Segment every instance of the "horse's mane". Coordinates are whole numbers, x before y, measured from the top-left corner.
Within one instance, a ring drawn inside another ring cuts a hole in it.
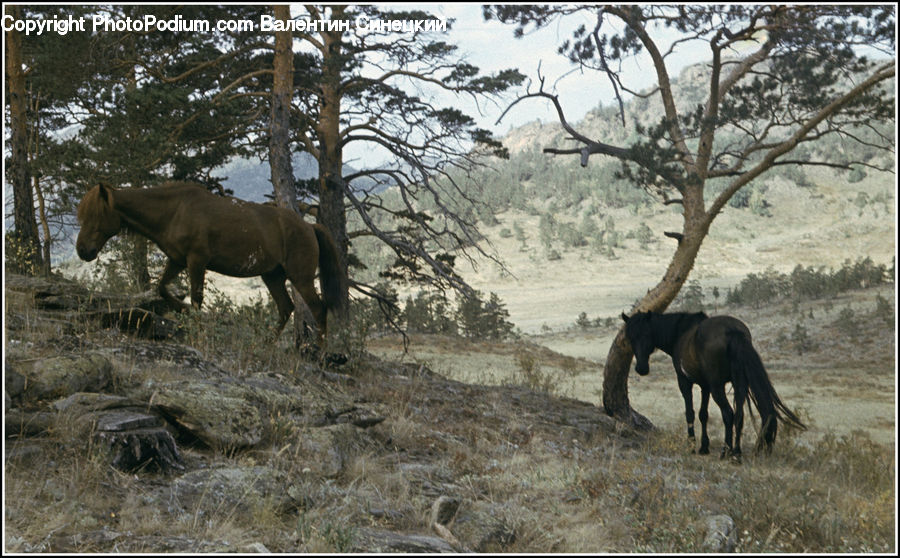
[[[90,223],[99,222],[104,215],[104,209],[99,199],[99,188],[96,187],[89,190],[77,207],[77,218],[80,223]]]
[[[657,346],[664,347],[662,346],[670,347],[674,346],[680,336],[686,331],[700,322],[708,319],[708,315],[703,312],[691,313],[680,312],[664,314],[663,313],[649,312],[650,316],[659,325],[654,329],[656,338],[655,339]]]

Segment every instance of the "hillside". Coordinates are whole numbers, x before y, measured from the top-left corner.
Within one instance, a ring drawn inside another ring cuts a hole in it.
[[[675,210],[660,206],[640,208],[637,212],[627,208],[607,209],[622,237],[610,256],[595,244],[577,247],[554,243],[560,258],[551,260],[539,239],[540,216],[514,209],[497,214],[498,224],[481,228],[488,242],[505,263],[506,271],[483,259],[476,268],[462,267],[462,274],[478,290],[498,293],[506,304],[513,322],[526,333],[539,333],[544,326],[555,329],[572,325],[580,312],[586,312],[590,318],[612,316],[629,309],[640,296],[660,280],[673,254],[675,241],[662,236],[663,231],[680,231],[681,218]],[[766,194],[770,216],[759,216],[746,209],[727,208],[714,223],[695,264],[690,280],[697,280],[706,292],[717,286],[723,293],[750,273],[759,273],[769,268],[788,273],[797,265],[836,268],[846,261],[868,256],[877,262],[890,264],[896,252],[894,186],[887,178],[872,178],[853,185],[837,183],[830,172],[810,170],[808,174],[816,186],[802,189],[783,179],[770,180]],[[861,192],[886,201],[859,206],[855,202]],[[582,218],[577,214],[558,213],[558,221],[578,224]],[[636,235],[643,224],[653,233],[650,241],[642,244]],[[526,241],[502,233],[515,227],[523,229]]]
[[[459,257],[460,272],[472,286],[484,292],[496,292],[506,304],[513,322],[527,334],[569,326],[582,311],[592,318],[619,315],[660,280],[674,252],[675,241],[662,233],[681,230],[680,205],[665,206],[660,199],[616,176],[620,163],[597,155],[582,169],[577,157],[542,154],[542,148],[570,146],[560,124],[536,122],[511,131],[503,140],[511,159],[492,161],[493,170],[476,173],[468,184],[490,211],[477,213],[486,248],[503,262],[505,269],[486,259],[475,256],[475,266]],[[723,293],[745,276],[771,268],[788,273],[797,265],[838,268],[846,261],[868,257],[889,265],[896,252],[896,175],[862,168],[847,172],[824,166],[776,167],[743,189],[715,220],[689,277],[708,291],[717,286]],[[663,116],[656,96],[625,103],[627,126],[623,128],[613,107],[597,108],[574,126],[585,135],[624,145],[635,138],[635,124],[651,125]],[[828,160],[829,152],[852,152],[856,158],[887,168],[896,168],[893,156],[831,137],[812,146],[801,146],[794,155],[801,160]],[[676,96],[683,103],[697,102],[707,82],[704,65],[686,67],[675,82]],[[706,194],[709,201],[722,184],[710,183]],[[728,143],[727,132],[716,140]],[[893,124],[886,121],[883,126],[888,133]]]
[[[545,391],[532,382],[463,382],[432,372],[426,364],[381,359],[360,350],[341,368],[325,367],[299,358],[284,339],[272,344],[260,309],[213,305],[200,314],[162,316],[153,296],[122,297],[68,281],[7,276],[5,287],[5,551],[10,552],[508,552],[893,552],[893,451],[860,433],[814,437],[782,432],[772,455],[747,453],[741,467],[687,451],[681,428],[639,432],[614,422],[596,405]],[[472,355],[486,363],[503,353],[532,352],[543,362],[570,362],[563,355],[529,345],[443,345],[458,364]],[[799,372],[780,376],[780,389],[805,376]],[[719,426],[711,421],[712,442],[717,445]],[[883,360],[882,349],[865,357]],[[583,362],[563,366],[579,371]]]

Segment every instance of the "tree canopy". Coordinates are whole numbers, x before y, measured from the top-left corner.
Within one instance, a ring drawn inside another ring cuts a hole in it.
[[[219,181],[212,171],[233,157],[255,155],[272,163],[276,200],[288,181],[304,207],[313,207],[315,218],[326,225],[340,244],[345,270],[357,261],[350,245],[355,238],[370,237],[391,248],[397,258],[387,274],[473,293],[453,268],[453,251],[477,248],[479,238],[469,213],[448,202],[451,192],[473,204],[448,171],[477,167],[479,152],[502,153],[500,145],[467,114],[445,104],[436,92],[495,100],[524,77],[513,69],[486,76],[464,59],[442,33],[427,26],[400,26],[400,31],[356,27],[357,19],[392,22],[440,20],[422,9],[392,10],[371,6],[304,6],[293,14],[276,13],[268,6],[196,6],[28,6],[20,17],[49,19],[103,14],[112,18],[137,20],[150,14],[158,19],[279,21],[308,19],[323,22],[349,21],[351,25],[291,26],[212,32],[115,30],[25,36],[22,63],[33,96],[45,95],[39,110],[26,115],[45,145],[30,163],[55,210],[65,215],[85,190],[100,179],[123,186],[149,186],[167,179],[197,180],[214,189]],[[290,153],[309,152],[317,160],[319,176],[311,182],[295,181],[289,174]],[[384,154],[381,163],[346,161],[345,150],[356,145]],[[387,187],[401,192],[401,207],[389,207],[380,196]],[[427,198],[442,211],[425,212],[418,200]],[[278,57],[278,36],[288,46],[288,60]],[[373,288],[347,280],[344,297],[351,285],[369,295]]]

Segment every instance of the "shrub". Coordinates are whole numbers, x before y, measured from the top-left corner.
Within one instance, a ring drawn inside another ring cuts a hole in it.
[[[886,324],[891,325],[894,323],[894,312],[893,307],[888,299],[879,294],[876,297],[876,307],[874,313],[876,317],[884,321]]]
[[[800,355],[815,349],[816,345],[810,336],[808,330],[801,323],[796,324],[793,332],[791,336],[791,341],[793,345],[797,350]]]
[[[522,385],[532,390],[551,394],[555,391],[558,379],[554,374],[544,372],[536,356],[532,353],[524,350],[521,350],[516,353],[515,358],[521,374],[518,380],[519,385]]]
[[[508,338],[512,333],[514,327],[512,323],[508,321],[509,314],[499,297],[496,293],[491,293],[488,302],[483,301],[481,293],[476,291],[473,296],[461,298],[456,312],[457,321],[462,334],[469,338],[478,339],[501,340]]]
[[[588,318],[586,312],[581,312],[576,320],[576,325],[583,329],[587,329],[591,326],[592,322]]]
[[[839,314],[838,319],[833,324],[839,331],[854,340],[857,338],[860,332],[860,326],[853,310],[849,307],[845,307]]]
[[[752,305],[757,308],[762,304],[789,296],[795,301],[832,297],[840,292],[879,285],[893,280],[893,273],[883,264],[876,265],[869,256],[855,262],[847,260],[839,270],[830,272],[820,268],[796,266],[790,275],[777,272],[770,268],[761,274],[748,274],[737,287],[727,292],[726,303]]]
[[[848,183],[857,183],[861,181],[866,178],[867,174],[862,168],[858,166],[854,166],[852,170],[849,171],[847,179]]]

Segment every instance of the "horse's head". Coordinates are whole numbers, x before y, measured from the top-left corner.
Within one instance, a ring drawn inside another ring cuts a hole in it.
[[[625,335],[631,345],[635,358],[635,371],[640,375],[647,375],[649,372],[649,357],[655,349],[655,345],[650,321],[651,319],[651,312],[639,312],[628,318],[623,312],[621,316],[625,324]]]
[[[76,249],[79,256],[82,260],[91,261],[95,259],[102,248],[111,237],[118,233],[122,226],[121,218],[113,208],[113,188],[102,184],[91,189],[80,202],[77,211],[80,228],[76,243]]]

